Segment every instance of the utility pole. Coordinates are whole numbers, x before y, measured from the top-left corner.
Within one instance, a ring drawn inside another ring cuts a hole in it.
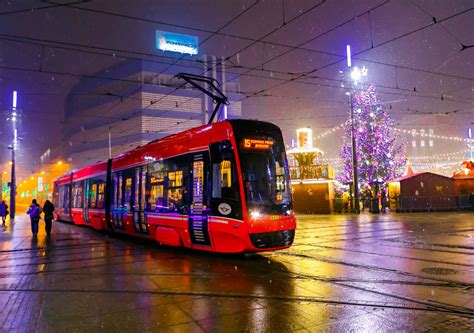
[[[13,140],[12,144],[9,148],[12,150],[11,167],[11,171],[10,194],[10,219],[15,219],[15,210],[16,188],[15,162],[15,150],[17,142],[17,130],[16,126],[17,116],[17,91],[13,91],[12,115],[11,116],[13,131]]]
[[[11,168],[11,173],[10,192],[10,219],[14,219],[15,217],[15,208],[16,188],[15,165],[15,149],[13,144],[11,147],[12,152],[12,156],[11,163],[12,161]]]
[[[352,97],[354,90],[352,87],[353,84],[357,84],[357,80],[360,76],[356,78],[354,74],[356,70],[360,74],[359,70],[356,66],[351,74],[351,78],[355,81],[351,85],[351,89],[348,94],[349,94],[349,100],[351,111],[351,126],[352,148],[352,185],[354,193],[354,211],[356,214],[360,214],[359,191],[359,183],[357,165],[357,156],[356,141],[354,127],[354,108],[352,104]],[[347,67],[352,68],[351,50],[351,46],[347,44],[346,48],[347,60]]]
[[[352,151],[352,162],[353,180],[354,202],[354,209],[356,214],[360,213],[359,195],[358,184],[358,179],[357,156],[355,132],[354,116],[352,92],[350,92],[349,96],[350,104],[351,126]]]
[[[108,158],[111,159],[112,157],[111,139],[111,130],[112,126],[109,126],[108,137],[108,156],[109,154]]]

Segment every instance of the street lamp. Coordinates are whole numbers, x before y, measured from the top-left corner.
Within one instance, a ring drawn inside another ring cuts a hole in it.
[[[10,194],[10,219],[15,219],[15,208],[16,188],[15,165],[15,151],[17,140],[17,132],[16,123],[17,111],[16,113],[17,107],[17,91],[13,91],[12,110],[12,117],[13,137],[13,141],[12,145],[7,148],[12,150],[11,167],[11,171]]]
[[[357,155],[356,145],[355,130],[354,118],[353,101],[353,87],[359,83],[363,76],[367,76],[367,69],[365,66],[361,69],[355,65],[351,70],[350,75],[352,82],[352,89],[347,93],[349,97],[350,106],[351,128],[352,155],[352,167],[353,181],[354,203],[354,209],[356,214],[360,213],[359,193],[358,186],[358,178]],[[350,45],[346,45],[347,65],[350,69],[352,67],[351,50]]]
[[[14,219],[15,215],[15,201],[16,191],[15,170],[15,153],[14,144],[10,146],[7,148],[12,150],[11,169],[11,173],[10,192],[10,219]]]

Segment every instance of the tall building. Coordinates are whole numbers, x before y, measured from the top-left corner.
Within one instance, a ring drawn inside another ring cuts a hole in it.
[[[63,144],[60,154],[66,157],[71,165],[77,168],[89,164],[105,160],[109,157],[109,144],[112,157],[153,140],[192,128],[206,123],[214,107],[212,99],[188,85],[183,86],[183,81],[173,78],[177,73],[184,72],[194,74],[201,74],[208,68],[207,76],[215,78],[221,84],[221,88],[231,102],[239,99],[240,83],[234,79],[236,74],[226,72],[224,61],[217,64],[216,58],[203,56],[202,67],[198,63],[194,63],[192,68],[175,65],[171,66],[145,61],[126,61],[92,76],[96,79],[84,78],[74,86],[66,99]],[[226,108],[228,118],[241,117],[241,102],[234,102]],[[106,77],[111,79],[100,79]]]

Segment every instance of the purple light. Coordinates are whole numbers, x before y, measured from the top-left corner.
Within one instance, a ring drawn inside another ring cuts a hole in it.
[[[350,67],[351,67],[351,50],[350,45],[346,45],[347,62],[347,66]]]
[[[17,91],[13,91],[13,109],[16,109],[17,105]]]

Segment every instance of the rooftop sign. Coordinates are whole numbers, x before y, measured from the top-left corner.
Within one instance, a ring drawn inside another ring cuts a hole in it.
[[[198,37],[196,36],[180,34],[156,30],[156,48],[163,51],[168,51],[181,53],[185,54],[196,55],[198,54]]]

